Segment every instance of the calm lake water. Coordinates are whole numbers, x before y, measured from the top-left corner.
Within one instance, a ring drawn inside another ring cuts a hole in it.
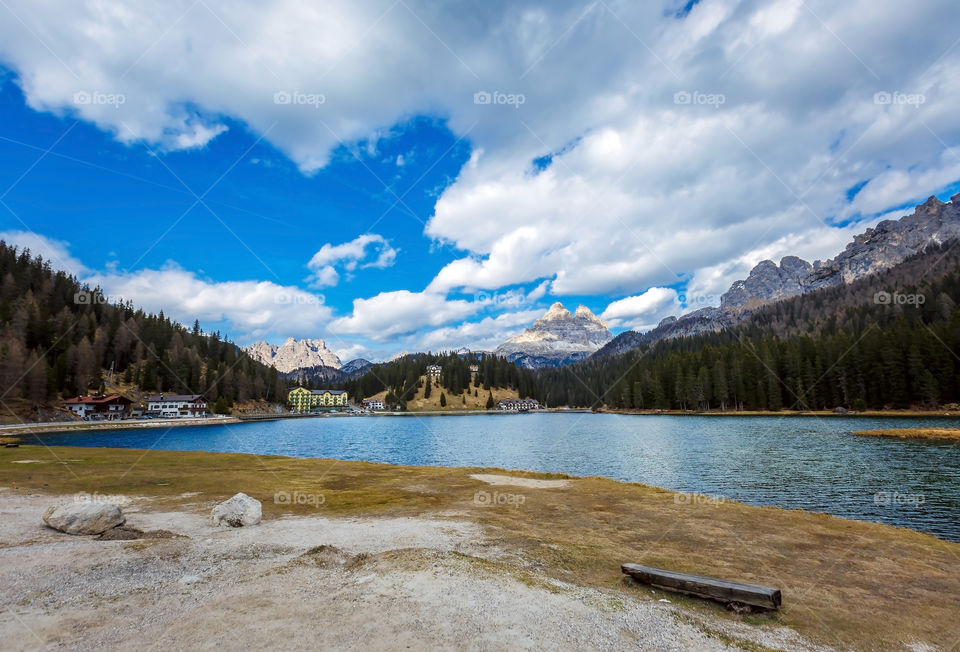
[[[937,426],[957,427],[957,421],[946,419],[774,417],[705,417],[641,416],[580,413],[537,414],[422,417],[334,417],[240,424],[41,435],[44,444],[252,453],[359,460],[411,465],[482,466],[605,477],[649,484],[678,491],[719,496],[752,504],[797,508],[912,528],[960,542],[960,444],[852,436],[854,430],[888,427]]]

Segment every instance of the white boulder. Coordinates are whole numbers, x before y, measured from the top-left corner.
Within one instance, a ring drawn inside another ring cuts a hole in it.
[[[259,524],[262,516],[262,509],[261,502],[243,493],[237,493],[236,495],[214,507],[211,514],[212,525],[217,526],[239,527]]]
[[[93,502],[77,502],[49,508],[44,512],[42,519],[47,526],[69,534],[76,534],[93,535],[100,534],[112,528],[125,523],[125,519],[119,507],[105,503]]]

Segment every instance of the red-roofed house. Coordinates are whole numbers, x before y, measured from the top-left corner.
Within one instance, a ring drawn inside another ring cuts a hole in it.
[[[86,420],[119,420],[129,416],[129,411],[132,401],[120,395],[96,395],[92,396],[79,396],[65,401],[65,407]]]

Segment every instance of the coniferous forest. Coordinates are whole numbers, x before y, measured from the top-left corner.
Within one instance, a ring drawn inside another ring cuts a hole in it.
[[[196,321],[190,329],[159,314],[148,314],[129,303],[120,306],[106,303],[100,290],[82,286],[75,278],[61,271],[53,271],[47,262],[0,241],[0,386],[6,399],[23,398],[38,403],[99,391],[112,367],[114,380],[151,392],[203,394],[211,406],[222,412],[235,403],[257,398],[283,402],[286,390],[275,369],[249,359],[235,344],[221,339],[219,333],[204,334]]]
[[[929,250],[890,269],[846,285],[819,290],[763,307],[736,327],[713,333],[658,341],[614,357],[586,361],[567,367],[543,370],[536,375],[536,397],[548,406],[610,407],[624,409],[719,410],[790,410],[931,408],[960,401],[960,253],[954,242]]]

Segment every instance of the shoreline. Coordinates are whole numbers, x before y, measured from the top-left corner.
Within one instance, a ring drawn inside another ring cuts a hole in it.
[[[146,420],[130,419],[119,421],[98,421],[56,422],[13,424],[0,426],[0,437],[13,437],[21,435],[97,430],[117,430],[171,427],[220,425],[242,423],[240,419],[234,416],[220,416],[214,417],[167,419],[154,419]]]
[[[588,408],[549,408],[535,411],[521,412],[490,410],[448,410],[353,413],[326,413],[302,415],[266,415],[253,419],[244,419],[242,415],[216,416],[197,418],[110,421],[96,422],[52,422],[12,424],[0,425],[0,437],[13,437],[18,435],[86,431],[221,425],[276,421],[293,418],[330,418],[383,417],[458,416],[496,415],[504,416],[532,414],[605,414],[631,416],[722,417],[837,418],[872,418],[915,419],[919,418],[954,419],[960,420],[960,411],[936,412],[909,410],[873,411],[838,413],[831,411],[714,411],[708,412],[657,410],[619,410],[601,409],[594,411]],[[910,435],[898,435],[904,438],[915,438]]]
[[[0,451],[7,500],[16,496],[35,496],[28,521],[39,529],[39,507],[51,502],[43,496],[117,495],[147,513],[180,514],[202,525],[212,505],[241,490],[263,502],[264,524],[240,532],[220,531],[215,537],[244,537],[251,543],[237,554],[262,557],[266,533],[302,522],[311,542],[283,543],[285,552],[294,547],[369,545],[371,529],[363,530],[353,542],[330,542],[328,533],[362,519],[368,529],[399,520],[440,519],[455,527],[482,528],[468,537],[472,547],[461,552],[481,571],[501,578],[520,577],[527,586],[570,586],[603,591],[617,601],[670,601],[684,615],[744,627],[748,632],[767,633],[783,625],[820,644],[863,649],[889,648],[910,640],[940,646],[952,644],[960,632],[948,632],[952,605],[941,597],[960,593],[960,578],[955,571],[960,545],[906,528],[801,511],[715,500],[612,479],[469,467],[425,467],[262,455],[130,449],[24,446]],[[731,616],[718,605],[640,586],[623,578],[618,565],[627,561],[735,580],[776,585],[784,591],[784,608],[773,615]],[[150,552],[150,541],[104,543],[52,533],[58,547],[72,542]],[[175,519],[157,525],[191,537],[155,545],[186,546],[210,536]],[[890,583],[911,587],[911,600],[905,602],[888,590]],[[24,536],[24,554],[30,554],[36,535]],[[251,591],[258,592],[265,575],[250,578]],[[419,545],[398,541],[396,555]],[[156,526],[133,513],[130,524]],[[306,496],[312,500],[277,500],[277,496]]]

